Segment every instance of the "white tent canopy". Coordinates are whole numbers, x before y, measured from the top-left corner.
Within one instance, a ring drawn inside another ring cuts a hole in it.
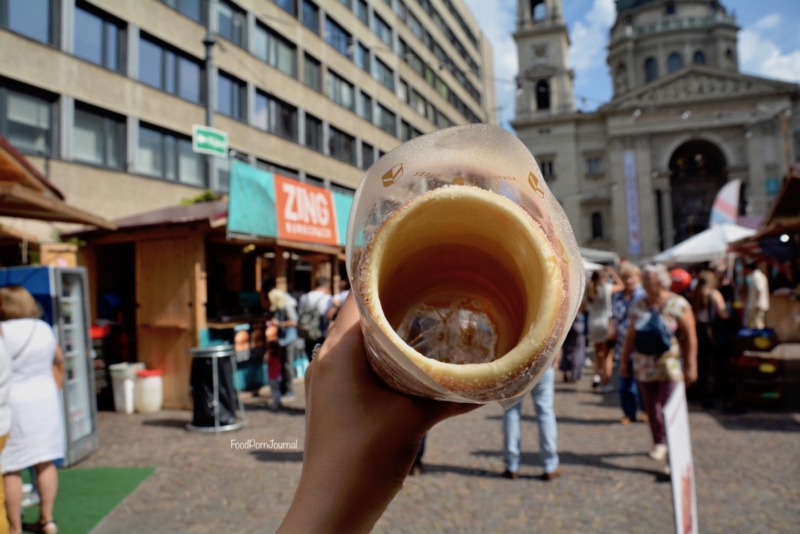
[[[596,271],[600,271],[606,268],[602,265],[594,262],[589,261],[582,257],[583,264],[585,271],[589,272]]]
[[[586,248],[581,247],[579,250],[581,255],[584,260],[601,264],[615,264],[619,263],[620,259],[619,255],[614,252],[602,250]]]
[[[690,264],[716,260],[724,257],[730,243],[755,234],[754,230],[732,224],[718,224],[660,253],[654,257],[654,261],[671,264]]]

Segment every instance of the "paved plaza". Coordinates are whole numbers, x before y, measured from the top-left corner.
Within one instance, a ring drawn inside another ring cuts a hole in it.
[[[537,430],[530,396],[524,402],[522,428],[523,463],[519,480],[502,479],[502,409],[494,404],[436,426],[429,436],[423,476],[411,478],[376,526],[376,532],[544,532],[674,532],[670,483],[659,473],[664,467],[645,455],[652,444],[645,424],[619,425],[618,395],[592,394],[587,376],[581,383],[555,385],[562,477],[552,482],[540,482]],[[274,532],[288,507],[301,471],[304,423],[302,394],[278,414],[265,410],[266,397],[248,399],[248,427],[217,437],[186,432],[190,412],[166,411],[151,416],[104,413],[99,414],[100,450],[79,467],[155,466],[157,470],[105,518],[92,533],[241,533]],[[740,415],[692,411],[690,417],[696,476],[700,532],[797,532],[800,518],[800,414],[752,412]],[[231,440],[298,442],[298,450],[248,451],[231,448]]]

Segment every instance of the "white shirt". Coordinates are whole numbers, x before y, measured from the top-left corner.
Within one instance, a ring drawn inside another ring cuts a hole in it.
[[[747,290],[747,300],[746,305],[748,310],[756,309],[763,311],[769,310],[769,290],[767,277],[759,269],[755,269],[752,274],[752,281]]]
[[[9,433],[11,426],[12,419],[11,410],[8,404],[8,399],[10,390],[11,368],[11,364],[10,357],[7,352],[3,338],[0,336],[0,437]]]

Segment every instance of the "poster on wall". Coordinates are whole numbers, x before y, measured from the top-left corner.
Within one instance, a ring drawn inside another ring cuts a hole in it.
[[[633,256],[637,256],[641,255],[641,239],[640,230],[639,199],[637,177],[636,158],[635,151],[631,150],[626,150],[623,155],[624,169],[624,174],[627,214],[627,219],[629,239],[629,253]]]
[[[683,382],[678,382],[677,386],[663,409],[663,414],[666,427],[672,487],[676,534],[695,534],[699,532],[698,525],[694,470],[691,446],[687,403]]]

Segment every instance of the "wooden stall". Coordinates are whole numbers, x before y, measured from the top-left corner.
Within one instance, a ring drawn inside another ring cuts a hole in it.
[[[314,275],[326,264],[337,262],[344,255],[341,248],[257,238],[228,238],[226,231],[227,201],[217,201],[163,209],[115,221],[118,229],[113,232],[93,228],[69,234],[87,242],[79,254],[79,262],[88,268],[91,294],[101,296],[112,290],[116,293],[129,292],[134,303],[131,310],[119,312],[135,316],[135,354],[137,360],[164,372],[164,408],[192,409],[189,387],[191,362],[190,349],[201,345],[203,337],[208,338],[208,328],[260,320],[262,309],[253,303],[253,295],[258,295],[266,278],[292,290],[294,275],[290,265],[302,256]],[[99,302],[92,302],[92,316],[95,321],[101,313]],[[127,269],[130,275],[111,276],[108,271],[121,272]],[[126,263],[132,260],[135,265],[132,269]]]

